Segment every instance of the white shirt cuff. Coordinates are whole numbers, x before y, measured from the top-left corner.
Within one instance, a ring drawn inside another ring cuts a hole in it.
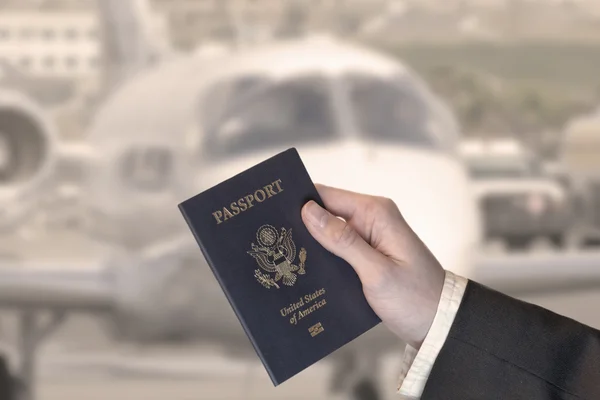
[[[409,345],[406,346],[398,388],[398,393],[406,399],[420,399],[435,361],[446,340],[461,303],[467,284],[468,280],[447,270],[438,308],[432,324],[419,350],[415,349]]]

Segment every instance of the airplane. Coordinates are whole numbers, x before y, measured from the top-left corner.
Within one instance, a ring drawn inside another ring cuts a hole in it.
[[[0,269],[0,306],[18,313],[22,344],[18,352],[22,363],[18,375],[32,400],[35,386],[35,358],[38,347],[71,313],[87,313],[109,321],[110,330],[117,340],[149,344],[168,341],[201,340],[220,345],[227,354],[249,358],[254,352],[175,206],[178,202],[255,164],[283,149],[297,147],[314,181],[392,198],[444,267],[514,295],[600,286],[599,256],[583,254],[481,258],[473,255],[481,239],[480,219],[466,169],[456,151],[460,129],[451,112],[413,71],[394,59],[365,48],[330,38],[316,37],[272,43],[225,53],[208,58],[174,58],[146,69],[118,85],[96,113],[79,158],[87,176],[80,182],[83,199],[82,218],[89,222],[64,246],[63,260],[4,260]],[[377,365],[381,355],[400,347],[400,343],[380,326],[328,358],[335,365],[332,387],[355,399],[377,398]],[[70,258],[70,253],[92,242],[100,246],[92,257]],[[47,156],[61,160],[60,150]],[[365,384],[374,395],[364,395]]]
[[[387,196],[395,200],[411,225],[446,268],[508,291],[523,293],[600,284],[600,271],[593,267],[596,258],[567,255],[544,260],[525,257],[480,260],[479,267],[471,257],[480,240],[479,215],[472,196],[466,170],[455,151],[459,130],[451,114],[414,73],[391,58],[332,39],[317,38],[279,43],[241,51],[197,63],[177,61],[149,71],[121,87],[97,113],[85,143],[94,153],[89,168],[93,173],[81,183],[96,229],[102,229],[100,222],[105,217],[114,230],[103,238],[106,251],[84,262],[22,262],[0,269],[0,304],[10,308],[49,311],[54,316],[41,331],[49,331],[71,312],[95,313],[111,320],[115,337],[126,341],[149,342],[195,338],[221,344],[230,352],[247,358],[253,351],[176,209],[177,202],[234,174],[280,150],[296,145],[314,181],[363,192]],[[377,357],[400,344],[379,327],[336,354],[337,381],[343,381],[348,356],[358,352],[359,364],[376,364]],[[39,336],[31,312],[24,312],[21,325],[23,334],[33,345]],[[358,379],[375,385],[376,367]],[[354,391],[358,382],[335,384]],[[141,232],[150,232],[140,240]]]

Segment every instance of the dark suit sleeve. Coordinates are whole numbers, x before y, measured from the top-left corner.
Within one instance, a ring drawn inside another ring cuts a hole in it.
[[[475,282],[469,281],[461,304],[447,339],[434,364],[421,398],[423,400],[468,400],[472,399],[499,400],[577,399],[600,400],[600,332],[566,317],[560,316],[540,307],[520,301],[497,292]],[[589,304],[595,311],[600,313],[600,304]]]

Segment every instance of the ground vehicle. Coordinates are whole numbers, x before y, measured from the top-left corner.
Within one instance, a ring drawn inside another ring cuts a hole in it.
[[[534,166],[534,157],[529,153],[515,140],[465,140],[460,147],[461,153],[469,168],[473,182],[473,192],[478,200],[483,215],[485,236],[488,240],[501,239],[512,249],[525,247],[538,238],[547,238],[555,245],[560,247],[565,246],[572,222],[572,208],[566,188],[557,181],[537,173]]]
[[[583,245],[600,242],[600,159],[597,154],[600,149],[600,110],[594,114],[575,119],[565,128],[559,159],[564,166],[569,178],[569,185],[572,191],[575,202],[574,216],[576,225],[576,240]]]

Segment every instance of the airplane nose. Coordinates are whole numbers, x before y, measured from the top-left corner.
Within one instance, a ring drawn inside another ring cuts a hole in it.
[[[405,219],[438,259],[445,268],[468,277],[472,269],[470,257],[480,240],[481,231],[479,217],[475,200],[471,195],[468,177],[463,165],[456,159],[448,155],[424,149],[402,147],[372,148],[368,149],[349,146],[322,156],[330,160],[327,168],[319,167],[323,159],[306,159],[307,166],[314,181],[358,192],[391,198],[397,204]]]

